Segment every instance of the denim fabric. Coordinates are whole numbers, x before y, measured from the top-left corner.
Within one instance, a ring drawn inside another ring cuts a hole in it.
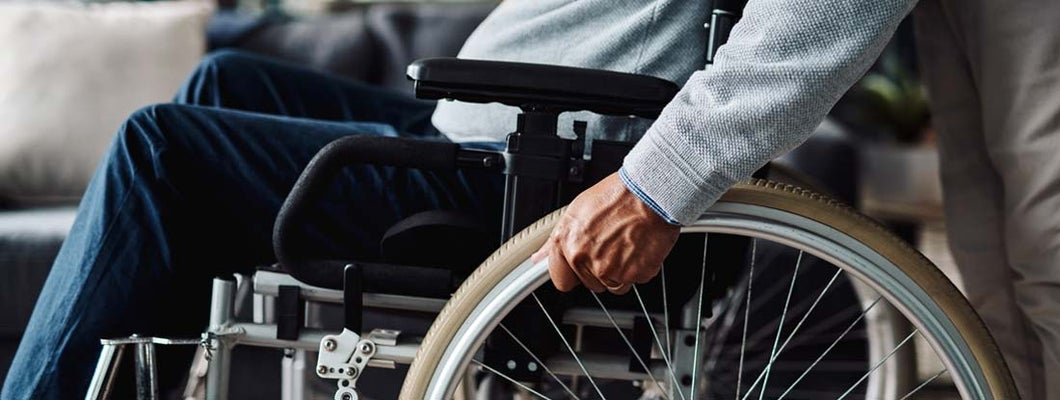
[[[206,326],[211,278],[272,263],[271,229],[279,207],[305,165],[320,147],[343,135],[364,134],[444,140],[428,122],[434,104],[248,55],[228,51],[207,56],[171,104],[152,105],[133,113],[122,126],[81,201],[77,219],[54,264],[0,394],[3,400],[83,398],[100,349],[99,338],[133,334],[196,337]],[[434,173],[388,167],[360,166],[348,168],[319,207],[322,218],[303,230],[319,257],[370,260],[377,255],[379,238],[389,226],[409,214],[430,209],[460,209],[499,225],[503,180],[499,175],[480,173]],[[494,142],[479,147],[499,147]]]

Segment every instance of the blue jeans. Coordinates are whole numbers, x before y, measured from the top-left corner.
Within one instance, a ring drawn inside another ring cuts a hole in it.
[[[357,134],[413,137],[434,140],[446,140],[429,124],[433,103],[240,53],[226,51],[209,55],[193,73],[172,104],[151,105],[132,114],[121,128],[84,195],[76,219],[45,284],[0,395],[3,400],[83,398],[98,356],[101,338],[133,334],[197,338],[206,326],[211,278],[272,263],[271,230],[279,208],[302,169],[319,149],[336,138]],[[318,207],[331,224],[302,228],[315,248],[309,249],[323,259],[371,260],[378,256],[378,240],[389,226],[412,213],[434,209],[463,210],[499,227],[504,182],[500,175],[482,172],[438,173],[378,166],[349,167]],[[500,144],[486,143],[476,146],[498,148]]]

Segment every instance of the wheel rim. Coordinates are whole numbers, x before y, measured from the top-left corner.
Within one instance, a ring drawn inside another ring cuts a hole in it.
[[[914,316],[913,323],[937,352],[941,353],[947,369],[965,398],[988,398],[989,391],[981,385],[971,385],[967,382],[984,383],[985,379],[969,346],[959,338],[957,329],[930,297],[888,260],[842,233],[810,219],[770,208],[745,204],[720,202],[699,222],[685,231],[692,232],[728,233],[760,238],[791,246],[830,262],[854,276],[870,282],[906,314]],[[428,390],[428,398],[441,398],[452,392],[451,388],[438,382],[456,381],[443,376],[459,376],[484,338],[519,300],[526,298],[534,289],[548,281],[547,266],[526,261],[521,264],[488,294],[485,301],[480,302],[460,329],[442,357]],[[745,215],[760,215],[769,218],[761,219],[749,218]],[[479,336],[471,332],[483,332]],[[882,268],[866,267],[876,265]]]

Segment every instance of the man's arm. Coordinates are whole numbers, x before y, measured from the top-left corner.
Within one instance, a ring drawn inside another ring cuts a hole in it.
[[[592,289],[624,293],[631,284],[655,275],[676,239],[677,225],[691,223],[729,187],[748,176],[770,160],[804,142],[836,102],[873,63],[901,21],[912,8],[916,0],[750,0],[726,44],[719,49],[713,65],[693,75],[625,160],[619,177],[608,178],[576,198],[537,257],[550,256],[550,272],[556,286],[565,291],[581,283]],[[631,198],[639,200],[643,207],[629,206]],[[625,204],[621,207],[599,207],[603,204]],[[637,247],[639,251],[629,252],[620,249]],[[645,240],[660,242],[645,247]]]

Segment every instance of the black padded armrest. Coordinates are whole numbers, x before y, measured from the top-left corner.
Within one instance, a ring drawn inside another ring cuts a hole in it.
[[[447,58],[428,58],[415,61],[407,69],[407,76],[415,82],[417,97],[428,99],[450,99],[480,103],[497,102],[530,110],[556,111],[560,112],[585,110],[607,115],[634,115],[654,119],[680,88],[672,82],[655,77],[609,71],[551,65]]]

